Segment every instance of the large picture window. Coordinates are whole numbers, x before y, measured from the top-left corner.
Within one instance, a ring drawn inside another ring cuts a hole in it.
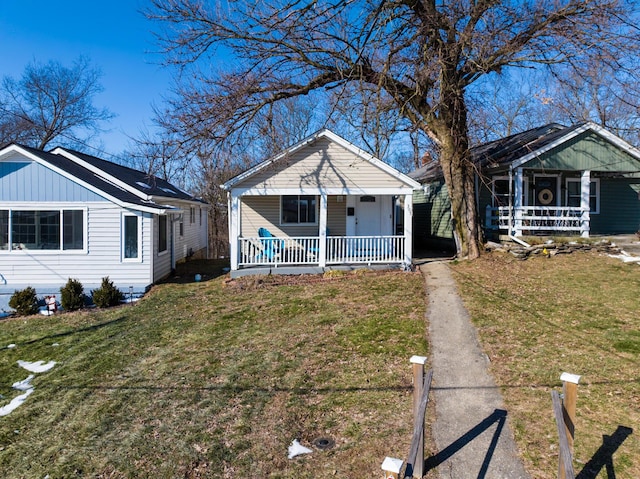
[[[281,209],[281,224],[312,224],[316,223],[316,217],[317,203],[316,196],[308,195],[288,195],[282,196]]]
[[[567,206],[572,207],[580,207],[581,203],[581,179],[577,178],[568,178],[566,182],[567,190]],[[590,208],[590,213],[595,214],[599,213],[599,179],[590,179],[590,186],[589,200]]]
[[[68,209],[61,210],[0,210],[0,250],[41,250],[45,251],[80,250],[84,250],[85,224],[85,210]]]

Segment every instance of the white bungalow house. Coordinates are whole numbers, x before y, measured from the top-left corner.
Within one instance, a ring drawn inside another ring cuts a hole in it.
[[[324,129],[269,159],[240,174],[223,185],[228,194],[230,251],[232,276],[250,273],[283,273],[320,272],[337,266],[378,264],[408,266],[412,258],[412,201],[414,189],[421,187],[418,183],[328,130]]]
[[[150,285],[168,276],[177,263],[189,257],[207,256],[207,205],[160,178],[69,149],[57,148],[50,152],[13,144],[0,150],[0,311],[7,309],[8,300],[13,292],[30,286],[35,288],[39,296],[60,293],[60,288],[71,278],[79,280],[87,293],[99,286],[102,278],[107,276],[124,292],[142,292]]]

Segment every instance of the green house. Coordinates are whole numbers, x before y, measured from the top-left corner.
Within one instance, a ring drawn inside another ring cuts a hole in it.
[[[476,177],[476,199],[479,215],[486,237],[548,235],[578,236],[626,234],[637,232],[640,228],[640,151],[615,135],[591,122],[567,127],[557,124],[546,125],[472,148],[472,158],[479,172]],[[414,238],[417,247],[425,247],[440,243],[449,246],[453,245],[449,197],[438,162],[432,161],[407,175],[422,184],[422,189],[414,193]]]

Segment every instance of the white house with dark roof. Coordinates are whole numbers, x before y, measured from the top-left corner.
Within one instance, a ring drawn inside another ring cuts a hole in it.
[[[285,273],[320,272],[336,267],[382,265],[410,265],[412,258],[412,193],[420,184],[330,131],[324,129],[235,177],[222,186],[228,191],[231,276],[249,273]]]
[[[72,150],[60,148],[48,152],[13,144],[0,150],[0,311],[6,310],[9,297],[15,291],[30,286],[35,288],[39,296],[58,293],[70,277],[79,280],[87,293],[99,286],[102,278],[108,276],[122,291],[142,292],[150,285],[168,276],[177,263],[191,257],[207,257],[207,204],[166,181],[136,170]]]

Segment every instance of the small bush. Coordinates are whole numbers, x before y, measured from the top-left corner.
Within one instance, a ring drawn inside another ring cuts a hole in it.
[[[35,289],[31,287],[28,287],[23,290],[16,290],[9,300],[9,306],[16,310],[17,315],[24,316],[34,314],[38,312],[38,301]]]
[[[109,307],[118,305],[124,297],[123,293],[109,280],[109,277],[106,277],[102,279],[101,287],[91,292],[94,304],[98,307],[101,308]]]
[[[84,289],[80,281],[75,279],[69,278],[67,284],[60,289],[61,297],[61,304],[63,309],[69,311],[73,311],[83,308],[85,300]]]

